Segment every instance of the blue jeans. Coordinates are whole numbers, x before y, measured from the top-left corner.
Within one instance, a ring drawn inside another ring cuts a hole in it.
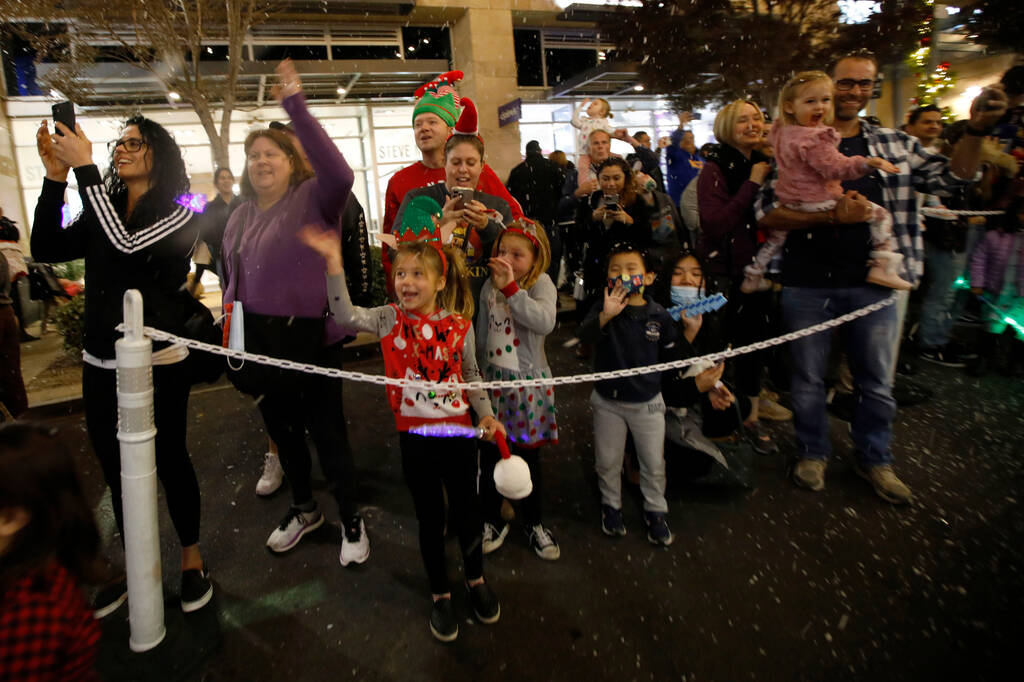
[[[919,331],[920,346],[929,348],[943,346],[948,343],[953,324],[962,306],[963,300],[951,286],[964,270],[966,258],[965,254],[939,248],[927,242],[925,242],[927,291],[922,304]]]
[[[838,327],[849,362],[854,384],[855,410],[851,427],[851,433],[860,463],[868,467],[892,462],[890,449],[891,427],[896,405],[891,394],[891,372],[898,326],[896,306],[890,306]],[[791,390],[795,428],[800,458],[827,460],[831,451],[824,382],[832,337],[831,332],[821,332],[790,343],[793,366]],[[892,292],[864,286],[842,288],[784,287],[781,301],[787,331],[795,331],[829,320],[886,298]]]

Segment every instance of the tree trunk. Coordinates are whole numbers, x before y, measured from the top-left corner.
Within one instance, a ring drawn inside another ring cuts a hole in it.
[[[208,103],[204,98],[198,96],[193,99],[192,104],[209,139],[211,147],[211,153],[215,168],[230,168],[228,149],[229,137],[229,128],[225,125],[219,133]],[[230,122],[230,112],[225,106],[225,116]]]

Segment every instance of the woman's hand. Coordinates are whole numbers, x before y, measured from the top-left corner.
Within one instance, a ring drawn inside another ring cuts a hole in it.
[[[59,182],[66,182],[70,166],[62,161],[58,156],[49,132],[47,122],[43,120],[37,132],[36,139],[38,152],[46,172],[46,178]]]
[[[494,441],[497,434],[506,435],[506,431],[503,425],[496,419],[492,416],[485,416],[478,422],[478,427],[483,430],[483,439],[487,441]]]
[[[326,262],[328,274],[337,275],[343,272],[341,255],[340,238],[337,233],[329,230],[322,230],[317,226],[310,224],[302,228],[298,234],[301,241],[322,256]]]
[[[608,209],[604,206],[599,206],[593,213],[593,220],[596,222],[602,222],[604,219]]]
[[[493,257],[488,260],[488,266],[491,272],[492,281],[495,287],[500,290],[509,285],[514,279],[514,273],[511,264],[505,260],[497,257]]]
[[[696,375],[695,378],[696,386],[701,393],[706,393],[711,390],[720,379],[724,371],[724,363],[718,363],[718,364]]]
[[[456,195],[452,195],[446,200],[442,209],[441,223],[445,224],[453,221],[457,222],[464,219],[466,212],[465,208],[458,208],[460,197]]]
[[[692,343],[699,332],[702,325],[702,314],[689,317],[684,314],[681,319],[684,329],[683,333],[688,343]]]
[[[879,157],[870,157],[866,159],[867,165],[871,168],[877,169],[889,173],[894,174],[899,172],[899,169],[893,164],[887,160]]]
[[[616,206],[611,212],[614,220],[626,225],[633,225],[635,220],[620,206]]]
[[[1007,96],[1003,84],[994,84],[986,87],[971,103],[969,126],[978,131],[987,131],[992,129],[1002,118],[1006,111],[1008,104]]]
[[[712,388],[708,394],[709,401],[713,409],[718,410],[724,410],[730,407],[735,401],[734,396],[723,383],[721,386]]]
[[[72,131],[60,122],[55,122],[56,129],[63,134],[51,136],[51,147],[56,158],[65,165],[71,168],[76,168],[93,164],[92,153],[92,144],[85,135],[80,126],[76,124],[76,130]]]
[[[771,171],[771,165],[767,162],[759,162],[754,164],[753,163],[750,173],[749,180],[759,185],[763,183]]]
[[[466,203],[464,217],[470,226],[479,231],[485,229],[488,223],[487,207],[480,202],[474,199]]]
[[[285,99],[303,91],[301,80],[292,60],[285,58],[275,69],[278,78],[278,82],[272,86],[272,94],[277,101],[281,102]]]

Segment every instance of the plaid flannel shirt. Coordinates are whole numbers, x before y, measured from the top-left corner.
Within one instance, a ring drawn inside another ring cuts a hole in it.
[[[901,131],[875,126],[861,119],[860,126],[867,143],[869,156],[883,158],[893,163],[900,171],[894,174],[872,171],[880,175],[884,201],[883,206],[893,215],[893,232],[904,258],[900,275],[916,286],[922,276],[924,267],[922,234],[920,229],[915,191],[940,196],[948,196],[972,180],[959,178],[949,169],[949,159],[945,156],[927,151],[917,139]],[[763,185],[755,202],[755,213],[759,221],[769,212],[780,205],[773,190],[778,176],[774,173]]]

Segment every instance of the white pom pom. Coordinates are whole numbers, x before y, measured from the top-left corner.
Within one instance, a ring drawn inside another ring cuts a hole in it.
[[[513,454],[510,458],[499,460],[494,469],[494,479],[497,492],[507,499],[514,500],[522,499],[528,496],[533,488],[528,465],[522,458]]]

